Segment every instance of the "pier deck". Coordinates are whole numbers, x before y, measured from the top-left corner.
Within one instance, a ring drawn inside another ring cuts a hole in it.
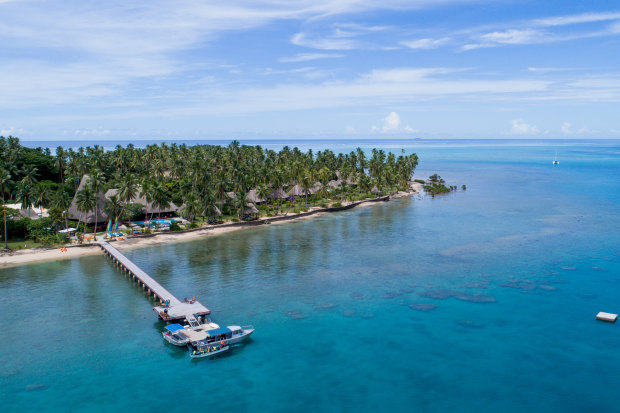
[[[160,317],[167,321],[179,320],[188,318],[192,316],[201,316],[210,314],[210,310],[198,301],[188,302],[182,302],[165,288],[125,256],[117,249],[105,241],[100,241],[99,244],[106,254],[108,254],[121,268],[126,271],[140,283],[151,294],[161,302],[170,302],[167,307],[160,305],[153,307]]]

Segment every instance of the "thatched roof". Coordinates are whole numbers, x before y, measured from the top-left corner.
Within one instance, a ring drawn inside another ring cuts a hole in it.
[[[236,193],[233,191],[229,192],[226,192],[225,195],[232,200],[235,200],[236,198]]]
[[[84,189],[88,184],[90,179],[88,175],[84,175],[81,180],[68,212],[68,218],[74,220],[79,220],[81,216],[81,221],[90,224],[97,222],[107,222],[107,215],[103,211],[106,198],[102,190],[96,195],[97,208],[97,216],[95,220],[95,210],[84,213],[79,213],[77,206],[77,196],[78,192]]]
[[[312,195],[313,195],[319,192],[319,191],[322,187],[322,184],[319,182],[315,182],[313,186],[309,189],[309,193]]]
[[[269,194],[268,198],[271,199],[287,199],[288,197],[288,195],[286,194],[282,188],[279,188],[275,189]]]
[[[371,190],[370,192],[374,194],[378,193],[382,192],[381,191],[380,192],[376,186],[374,186]]]
[[[258,214],[259,212],[258,210],[253,203],[248,203],[245,208],[244,210],[244,214],[248,215],[253,214]]]
[[[328,182],[327,186],[331,187],[332,188],[339,189],[341,185],[342,180],[332,180]]]
[[[168,208],[161,209],[153,207],[152,203],[147,202],[146,198],[142,192],[141,187],[139,187],[137,194],[130,202],[131,203],[145,205],[145,208],[142,209],[145,214],[157,213],[162,212],[160,213],[177,212],[180,208],[180,207],[171,202]],[[118,194],[118,189],[109,189],[105,194],[105,199],[107,199],[114,195]]]
[[[301,186],[297,184],[298,185],[293,186],[288,192],[288,195],[291,196],[304,196],[308,191],[309,194],[309,190],[305,192]]]
[[[253,189],[249,191],[247,195],[247,199],[253,203],[261,203],[266,201],[266,199],[260,198],[256,189]]]
[[[215,205],[213,205],[207,209],[207,216],[215,216],[219,217],[223,215],[222,214],[218,207]]]

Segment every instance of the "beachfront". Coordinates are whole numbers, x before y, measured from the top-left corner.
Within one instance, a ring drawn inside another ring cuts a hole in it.
[[[340,211],[361,206],[367,206],[373,203],[422,193],[422,184],[415,182],[411,182],[408,191],[399,191],[388,196],[353,202],[344,202],[340,208],[330,208],[312,207],[307,212],[291,213],[276,217],[261,217],[254,221],[232,223],[221,225],[207,225],[203,227],[191,230],[174,232],[160,232],[146,236],[127,236],[121,241],[116,241],[115,246],[121,250],[150,247],[156,245],[191,241],[206,237],[224,234],[234,231],[245,230],[268,223],[274,225],[301,219],[309,219],[327,213]],[[0,268],[44,261],[68,259],[91,255],[102,254],[96,242],[90,240],[84,243],[68,246],[62,251],[58,248],[41,248],[20,250],[8,253],[4,252],[0,254]]]

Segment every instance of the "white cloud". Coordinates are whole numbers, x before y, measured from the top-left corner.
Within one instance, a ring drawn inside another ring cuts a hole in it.
[[[0,136],[6,136],[4,137],[13,136],[18,136],[24,134],[25,130],[21,128],[17,128],[13,126],[9,126],[11,127],[0,129]]]
[[[541,42],[546,41],[547,35],[539,30],[529,29],[520,30],[512,29],[510,30],[487,33],[477,36],[478,43],[467,44],[463,46],[463,50],[471,50],[479,48],[495,47],[501,45],[512,45],[538,43]]]
[[[594,133],[596,131],[593,131],[587,128],[583,127],[578,129],[579,130],[574,131],[572,127],[572,124],[568,122],[564,122],[561,126],[561,130],[563,134],[568,136],[575,135],[590,135]]]
[[[451,39],[447,37],[443,38],[437,39],[428,38],[424,38],[415,40],[405,41],[401,41],[400,44],[412,49],[434,49],[450,41]]]
[[[300,53],[295,56],[291,57],[283,57],[277,60],[281,61],[279,62],[288,63],[302,62],[321,59],[338,58],[344,57],[344,54],[339,54],[331,53],[333,54],[323,53]]]
[[[412,133],[416,131],[408,125],[403,125],[400,118],[399,114],[395,112],[390,112],[386,117],[382,119],[383,124],[380,130],[374,125],[371,130],[375,132],[380,132],[385,134],[390,133],[394,133],[403,132]]]
[[[359,48],[360,44],[355,40],[349,38],[335,37],[322,37],[316,36],[312,37],[305,33],[296,33],[291,39],[291,43],[300,46],[323,50],[349,50]]]
[[[97,127],[99,128],[89,129],[77,129],[72,131],[68,130],[63,131],[66,134],[72,134],[76,136],[87,137],[92,137],[109,135],[110,131],[101,127]]]
[[[587,13],[575,15],[561,16],[533,20],[534,25],[546,27],[551,26],[558,26],[574,24],[589,23],[614,20],[620,20],[620,13],[616,12],[609,12],[605,13]]]
[[[354,127],[349,125],[350,126],[346,126],[345,130],[345,134],[355,134],[357,132],[355,128]]]
[[[561,127],[561,130],[564,135],[571,135],[573,134],[572,127],[571,123],[567,122],[564,122]]]
[[[513,119],[512,122],[512,126],[511,133],[521,135],[535,135],[540,133],[540,130],[536,126],[525,123],[523,119]]]

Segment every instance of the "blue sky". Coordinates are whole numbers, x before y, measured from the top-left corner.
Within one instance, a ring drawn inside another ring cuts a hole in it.
[[[620,4],[611,1],[397,0],[114,1],[88,1],[0,0],[0,135],[15,135],[24,140],[191,139],[377,138],[620,138]]]

